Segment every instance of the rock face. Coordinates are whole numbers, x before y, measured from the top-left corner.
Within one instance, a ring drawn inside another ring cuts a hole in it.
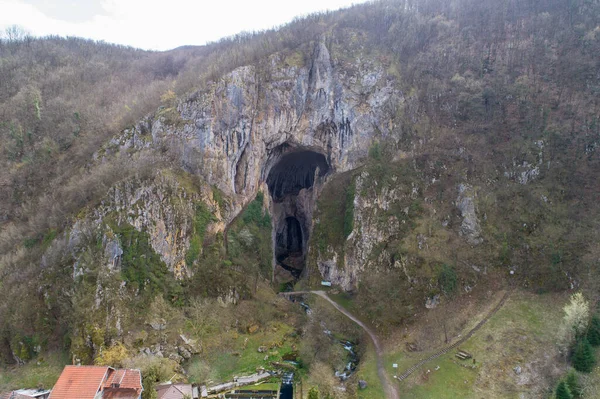
[[[289,66],[281,55],[272,55],[262,71],[253,66],[238,68],[213,84],[209,91],[196,93],[177,106],[182,122],[176,126],[167,125],[162,117],[152,121],[149,129],[143,122],[126,134],[128,145],[140,149],[147,144],[137,136],[150,129],[154,148],[167,145],[177,152],[184,167],[192,168],[196,165],[207,181],[233,197],[236,207],[229,220],[255,195],[262,182],[266,181],[272,168],[288,154],[304,151],[322,155],[332,171],[340,172],[356,167],[365,155],[375,133],[388,134],[390,129],[384,108],[387,104],[403,102],[401,94],[393,89],[392,83],[385,77],[382,66],[371,60],[358,60],[350,71],[334,65],[325,43],[316,43],[311,60],[302,66]]]
[[[115,139],[103,150],[107,153],[125,150],[130,153],[155,148],[167,148],[184,169],[193,174],[199,174],[207,184],[219,188],[230,200],[228,208],[218,219],[223,221],[222,229],[236,217],[266,183],[271,194],[270,211],[273,218],[273,263],[283,280],[298,278],[304,268],[312,224],[312,214],[316,196],[327,175],[349,170],[361,165],[375,134],[389,135],[392,129],[388,107],[402,103],[404,98],[384,72],[383,66],[373,59],[358,59],[349,66],[334,62],[326,45],[321,42],[315,44],[311,55],[303,65],[289,65],[281,54],[272,55],[262,66],[247,66],[238,68],[211,85],[208,90],[194,94],[175,107],[180,119],[177,123],[160,116],[147,118]],[[114,192],[114,202],[124,209],[128,207],[140,210],[140,214],[127,216],[137,229],[147,228],[151,229],[152,246],[175,273],[186,273],[182,255],[187,244],[182,228],[172,229],[172,217],[156,202],[148,207],[135,205],[150,193],[141,192]]]
[[[375,269],[380,265],[388,263],[380,260],[390,256],[385,250],[381,251],[378,256],[374,256],[375,249],[391,240],[406,222],[405,218],[409,215],[410,211],[403,203],[411,200],[413,188],[398,183],[394,188],[385,187],[380,190],[372,186],[372,178],[367,171],[363,171],[355,180],[354,210],[353,215],[353,228],[344,245],[344,255],[339,254],[341,249],[330,247],[324,252],[319,254],[317,261],[318,268],[323,278],[329,281],[345,290],[351,290],[357,287],[360,276],[365,270]],[[392,207],[402,208],[401,217],[391,211]]]
[[[481,237],[481,230],[475,207],[473,188],[466,184],[460,184],[458,187],[458,195],[456,205],[460,212],[463,219],[459,233],[465,237],[470,244],[475,245],[480,244],[483,240]]]
[[[189,274],[184,260],[190,244],[188,235],[194,212],[192,204],[201,201],[216,215],[208,233],[222,232],[254,197],[259,190],[270,194],[266,200],[272,218],[273,276],[279,282],[291,281],[307,274],[306,263],[313,246],[311,236],[315,223],[316,201],[325,184],[334,176],[355,169],[363,164],[373,140],[380,136],[398,140],[402,129],[394,125],[391,110],[405,106],[404,97],[375,58],[340,62],[323,42],[315,44],[311,54],[301,65],[287,62],[282,54],[274,54],[261,64],[237,68],[210,85],[206,90],[193,94],[172,107],[179,119],[166,118],[159,113],[142,121],[111,142],[105,151],[125,151],[129,153],[165,149],[190,175],[199,175],[206,187],[200,196],[192,198],[178,192],[175,208],[160,187],[119,187],[114,189],[104,207],[97,211],[97,219],[115,210],[128,212],[124,219],[138,230],[148,230],[152,247],[177,276]],[[342,248],[326,244],[313,259],[321,277],[346,290],[357,288],[362,273],[384,266],[402,269],[409,282],[414,280],[406,259],[393,253],[396,249],[386,247],[391,240],[403,240],[402,233],[415,223],[412,204],[418,197],[418,184],[430,186],[439,181],[440,174],[423,181],[394,181],[384,187],[372,186],[377,177],[365,170],[354,177],[353,227]],[[458,233],[473,247],[483,241],[476,205],[476,190],[468,184],[460,184],[454,205],[461,217]],[[434,244],[428,231],[419,231],[406,240],[416,241],[418,251],[426,251]],[[218,207],[211,195],[211,187],[219,189],[227,199],[227,207]],[[440,223],[449,230],[450,217],[447,212]]]
[[[148,233],[151,246],[177,278],[190,274],[185,263],[185,256],[188,249],[195,208],[195,204],[201,202],[207,205],[215,221],[208,226],[209,233],[222,232],[225,226],[222,220],[220,207],[213,198],[213,194],[210,187],[205,186],[201,187],[200,193],[185,188],[176,176],[165,172],[157,175],[153,180],[144,182],[136,181],[129,181],[113,187],[101,205],[93,210],[88,219],[99,222],[115,219],[111,222],[119,224],[125,222],[131,225],[138,231],[144,231]],[[104,245],[107,258],[113,268],[118,266],[118,260],[123,251],[118,246],[118,242],[110,238]]]

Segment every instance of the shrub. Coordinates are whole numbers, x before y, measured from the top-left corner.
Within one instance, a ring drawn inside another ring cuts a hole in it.
[[[260,227],[271,227],[271,222],[270,215],[266,212],[263,211],[263,207],[264,195],[262,192],[258,192],[256,197],[247,207],[243,214],[242,219],[245,225],[254,223]]]
[[[438,283],[440,288],[444,294],[449,295],[453,293],[456,289],[458,284],[458,280],[457,275],[453,268],[445,264],[444,264],[438,276]]]
[[[128,358],[129,355],[126,347],[122,343],[118,342],[109,348],[103,348],[98,356],[94,360],[94,364],[102,366],[121,367],[124,359]]]
[[[561,346],[566,349],[570,347],[572,343],[586,333],[589,317],[589,305],[581,293],[576,293],[571,296],[570,301],[563,309],[565,313],[560,330],[559,338]]]
[[[588,340],[592,346],[600,346],[600,319],[598,316],[594,315],[591,320],[590,323],[588,330],[587,335]]]
[[[572,359],[574,368],[578,371],[588,373],[592,371],[596,363],[594,351],[586,337],[580,339],[577,343],[574,351]]]
[[[205,203],[200,202],[196,205],[196,209],[193,222],[193,230],[190,242],[190,246],[185,257],[186,265],[190,268],[197,259],[198,259],[201,253],[201,249],[208,224],[214,220],[214,216],[208,209]]]
[[[573,397],[579,397],[582,395],[582,391],[580,386],[578,377],[575,372],[571,371],[567,376],[566,380],[565,381]]]
[[[573,397],[569,389],[564,381],[561,381],[558,386],[556,392],[556,399],[572,399]]]

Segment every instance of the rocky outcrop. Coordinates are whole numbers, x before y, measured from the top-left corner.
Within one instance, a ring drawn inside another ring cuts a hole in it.
[[[481,230],[478,217],[477,218],[474,196],[474,190],[469,184],[460,184],[458,187],[458,196],[456,201],[456,205],[460,212],[463,219],[460,227],[459,234],[465,237],[468,242],[472,245],[479,245],[483,240],[481,236]]]
[[[193,94],[172,107],[179,119],[175,122],[162,111],[141,121],[110,142],[96,156],[96,160],[116,151],[133,152],[164,148],[188,172],[201,176],[207,187],[218,187],[230,200],[226,210],[210,205],[219,221],[212,226],[212,232],[223,230],[255,195],[277,165],[295,156],[299,158],[312,157],[315,161],[301,167],[294,161],[297,172],[292,179],[285,172],[275,175],[274,181],[294,179],[309,183],[295,184],[293,200],[285,199],[278,192],[269,204],[274,223],[273,244],[278,247],[278,237],[287,232],[285,225],[287,218],[295,218],[300,224],[302,255],[291,258],[292,266],[301,268],[308,248],[314,203],[318,190],[311,187],[323,183],[324,175],[350,170],[361,165],[375,135],[391,136],[391,129],[389,106],[396,107],[405,100],[375,59],[358,59],[351,64],[336,62],[325,43],[315,43],[311,56],[304,65],[288,65],[281,54],[272,55],[264,64],[237,68],[209,86],[206,90]],[[187,274],[184,259],[189,242],[188,234],[191,221],[192,204],[201,198],[191,198],[183,192],[176,194],[174,203],[165,203],[166,196],[161,187],[132,187],[126,185],[112,189],[110,196],[97,211],[97,219],[115,211],[136,229],[149,231],[152,247],[178,277]],[[350,267],[344,272],[332,266],[342,260],[341,254],[333,263],[328,259],[322,260],[319,267],[324,275],[345,287],[354,286],[373,247],[387,239],[391,233],[380,229],[366,219],[372,205],[367,197],[357,197],[357,231],[351,236],[352,250],[345,256]],[[385,192],[374,202],[385,210],[387,202],[393,201],[394,192]],[[387,229],[393,231],[400,221],[391,217]],[[210,194],[200,199],[211,205]]]
[[[249,66],[238,68],[213,84],[209,90],[196,93],[178,104],[177,109],[181,119],[180,125],[168,125],[164,118],[158,117],[149,123],[144,122],[127,131],[119,142],[128,148],[144,149],[147,145],[146,137],[150,131],[153,148],[167,146],[177,153],[182,165],[203,175],[208,183],[217,187],[232,197],[234,205],[229,220],[256,194],[261,182],[265,181],[271,168],[287,153],[301,149],[323,154],[333,170],[342,171],[356,167],[365,155],[374,133],[389,134],[390,127],[384,109],[387,104],[403,102],[401,94],[393,89],[392,82],[386,79],[382,66],[371,60],[357,60],[351,72],[336,66],[325,44],[317,42],[309,62],[302,66],[288,66],[281,55],[275,54],[260,68]]]
[[[384,186],[379,192],[372,184],[372,178],[366,170],[357,177],[355,182],[356,186],[354,201],[354,228],[344,244],[343,255],[341,255],[342,249],[329,246],[325,253],[319,253],[317,264],[319,271],[324,278],[345,290],[351,290],[357,287],[361,274],[366,270],[376,270],[379,266],[389,263],[389,255],[384,249],[376,256],[374,249],[389,241],[392,237],[397,236],[401,224],[407,221],[390,211],[393,204],[397,205],[403,200],[410,200],[412,188],[399,184],[392,188]],[[408,217],[409,209],[403,206],[403,215]]]
[[[188,188],[180,180],[185,179],[167,171],[157,172],[154,179],[144,181],[136,180],[127,181],[112,188],[107,196],[98,207],[92,209],[85,219],[75,224],[71,232],[72,246],[77,244],[81,228],[91,223],[108,230],[103,239],[104,254],[109,269],[118,269],[120,256],[123,252],[118,240],[113,236],[109,226],[111,223],[120,224],[125,222],[133,226],[136,230],[148,233],[150,243],[153,249],[177,278],[191,275],[185,263],[185,256],[189,247],[195,208],[198,203],[203,202],[213,216],[213,221],[207,228],[207,232],[213,235],[224,230],[225,226],[219,205],[213,198],[213,191],[208,185],[198,182],[198,187]]]

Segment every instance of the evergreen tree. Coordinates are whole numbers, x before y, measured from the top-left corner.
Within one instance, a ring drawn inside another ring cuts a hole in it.
[[[563,381],[561,381],[558,386],[556,390],[556,399],[572,399],[573,397],[567,386],[567,384]]]
[[[592,371],[596,361],[593,349],[588,340],[584,337],[577,342],[573,356],[573,365],[576,370],[582,372],[588,373]]]
[[[578,377],[575,372],[571,371],[567,376],[566,381],[565,381],[573,397],[576,398],[581,397],[582,393]]]
[[[594,315],[591,320],[587,334],[587,337],[591,345],[596,346],[600,346],[600,319],[598,316]]]

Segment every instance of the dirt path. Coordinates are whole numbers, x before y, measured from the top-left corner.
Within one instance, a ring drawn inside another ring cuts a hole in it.
[[[380,341],[374,332],[367,326],[344,308],[328,297],[325,291],[300,291],[298,292],[281,293],[285,296],[289,296],[305,294],[314,294],[321,297],[330,303],[339,311],[363,329],[370,337],[375,347],[377,360],[377,366],[378,376],[385,391],[387,399],[399,399],[399,395],[395,385],[391,380],[385,371],[383,363],[383,351]]]
[[[507,291],[497,305],[472,329],[463,337],[459,340],[453,344],[439,351],[425,359],[422,360],[408,369],[404,373],[397,377],[398,381],[401,381],[405,379],[409,376],[415,371],[419,369],[422,365],[443,355],[465,342],[467,340],[489,320],[504,304],[510,295],[511,291]]]

